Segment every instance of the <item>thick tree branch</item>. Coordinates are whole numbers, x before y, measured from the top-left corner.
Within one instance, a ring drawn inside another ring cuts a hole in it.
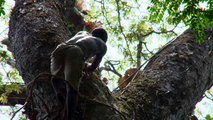
[[[10,24],[9,39],[11,43],[14,56],[16,60],[16,66],[25,83],[25,84],[29,83],[34,79],[41,73],[50,73],[50,55],[51,53],[59,43],[63,42],[69,39],[69,33],[68,29],[69,27],[64,19],[65,15],[60,12],[64,9],[60,7],[66,5],[61,5],[62,1],[60,0],[60,2],[49,0],[32,1],[26,0],[17,0],[13,10],[11,14],[10,20]],[[110,119],[112,118],[118,120],[124,118],[120,114],[115,108],[115,104],[114,100],[109,92],[108,88],[94,75],[89,73],[85,73],[81,81],[80,90],[80,95],[77,107],[78,107],[75,115],[75,119]],[[60,120],[64,120],[63,113],[65,104],[62,104],[57,98],[52,86],[51,81],[51,77],[47,76],[39,77],[39,78],[33,88],[32,93],[32,98],[29,105],[28,103],[26,107],[27,109],[27,116],[33,120],[37,119]],[[63,81],[63,73],[60,77],[61,77]],[[104,113],[106,114],[100,114],[100,112]],[[94,114],[98,115],[100,116],[94,116]]]
[[[9,39],[11,43],[13,53],[16,60],[16,66],[26,85],[32,80],[39,74],[45,72],[49,73],[50,65],[50,54],[55,48],[58,44],[68,39],[68,30],[65,24],[63,14],[61,14],[61,6],[59,2],[42,0],[39,1],[17,0],[11,14],[9,28]],[[51,110],[49,114],[52,115],[48,117],[52,119],[63,116],[59,113],[63,108],[57,99],[50,83],[50,77],[42,77],[40,81],[44,80],[38,84],[33,90],[34,99],[31,100],[31,104],[28,106],[27,111],[28,116],[33,120],[36,119],[41,119],[47,115],[44,108],[44,104],[39,97],[35,96],[37,95],[41,96],[46,104],[48,104],[48,109]]]
[[[170,120],[187,120],[191,114],[194,108],[196,103],[202,99],[204,92],[210,88],[213,84],[213,56],[212,52],[213,46],[213,30],[207,30],[206,32],[207,36],[205,42],[206,43],[199,44],[195,42],[195,35],[193,31],[187,30],[174,41],[170,44],[165,47],[152,58],[151,59],[141,74],[141,77],[130,82],[129,86],[126,89],[121,95],[124,99],[120,101],[121,108],[126,108],[127,112],[126,113],[130,116],[134,116],[134,119],[142,119],[157,120],[161,119]]]

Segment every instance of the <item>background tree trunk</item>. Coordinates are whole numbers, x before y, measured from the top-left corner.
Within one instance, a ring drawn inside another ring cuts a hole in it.
[[[114,120],[124,119],[124,115],[127,120],[133,119],[140,120],[181,120],[188,119],[188,117],[192,112],[196,103],[201,99],[204,92],[212,86],[213,60],[212,52],[213,46],[213,31],[208,29],[205,43],[200,44],[200,45],[195,42],[195,36],[192,31],[188,30],[187,31],[166,47],[165,47],[153,57],[143,71],[139,73],[139,77],[131,81],[127,88],[114,94],[114,99],[108,89],[98,80],[96,76],[90,74],[83,77],[80,89],[81,94],[75,119],[96,120],[103,120],[107,119]],[[32,98],[26,109],[30,119],[55,119],[59,120],[64,118],[62,118],[63,107],[57,99],[50,83],[50,76],[46,74],[38,77],[39,74],[44,73],[49,73],[50,63],[50,54],[58,44],[66,40],[77,31],[82,29],[83,23],[82,17],[75,13],[74,5],[74,1],[70,2],[69,0],[41,0],[37,1],[21,0],[16,0],[16,4],[12,12],[10,20],[10,24],[9,39],[12,45],[12,49],[16,62],[16,66],[25,82],[27,84],[34,80],[33,91],[28,93]],[[67,27],[70,23],[74,24],[74,28]],[[116,109],[120,111],[119,113]]]

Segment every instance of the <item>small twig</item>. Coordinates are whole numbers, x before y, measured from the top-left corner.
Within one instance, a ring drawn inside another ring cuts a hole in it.
[[[102,4],[102,0],[98,1],[99,0],[94,0],[94,1]]]
[[[28,97],[27,95],[26,101],[22,107],[15,112],[13,114],[10,120],[12,120],[18,112],[22,109],[29,103],[30,99],[32,96],[32,90],[35,85],[35,83],[38,79],[40,77],[44,75],[49,75],[53,76],[51,74],[47,73],[42,73],[38,75],[33,79],[33,80],[29,82],[26,86],[30,86],[31,85],[30,89],[29,87],[29,92],[30,90]]]
[[[211,96],[209,97],[205,92],[204,96],[209,99],[212,100],[213,100],[213,94],[208,91],[206,92]]]
[[[166,31],[160,31],[162,32],[155,31],[153,30],[146,34],[142,34],[143,37],[146,37],[154,33],[157,34],[165,34],[171,32],[175,34],[176,35],[177,35],[174,31],[174,30],[177,26],[176,25],[173,29]]]
[[[3,63],[1,63],[2,68],[3,70],[6,74],[7,79],[11,82],[12,82],[12,81],[9,76],[8,72],[6,70],[3,65]]]
[[[146,49],[149,53],[153,55],[154,53],[148,49],[147,44],[148,43],[144,42],[143,43]]]
[[[204,94],[205,97],[210,100],[213,100],[213,98],[209,97],[208,95]]]
[[[135,61],[134,60],[130,50],[129,44],[127,38],[124,33],[121,23],[121,19],[120,12],[119,0],[116,0],[117,12],[118,16],[118,20],[119,28],[121,32],[121,33],[123,36],[125,40],[128,52],[129,52],[131,61]]]
[[[105,65],[106,64],[107,65],[108,64],[110,68],[105,67],[105,70],[111,71],[112,72],[120,77],[122,77],[122,75],[118,72],[117,71],[114,66],[116,64],[111,63],[110,61],[106,61]]]
[[[104,63],[104,67],[100,67],[100,72],[103,70],[111,72],[118,76],[118,77],[122,77],[122,75],[116,70],[114,66],[120,64],[120,61],[113,61],[118,63],[111,63],[111,61],[109,60]]]
[[[6,28],[0,32],[0,35],[3,36],[2,34],[8,30],[10,28],[8,27]]]
[[[114,70],[110,68],[102,67],[99,69],[103,70],[108,71],[113,73],[119,77],[122,77],[122,75],[115,70]]]
[[[101,11],[106,21],[108,26],[109,26],[110,29],[113,29],[110,22],[109,22],[107,14],[108,13],[106,9],[104,0],[100,1],[95,1],[100,3],[102,8]]]
[[[10,120],[12,120],[19,111],[25,107],[28,103],[27,101],[26,101],[23,106],[13,113],[13,114]]]

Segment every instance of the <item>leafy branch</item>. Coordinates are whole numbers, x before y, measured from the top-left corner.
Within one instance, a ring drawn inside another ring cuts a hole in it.
[[[129,52],[131,61],[134,61],[133,56],[131,53],[129,45],[129,43],[125,34],[124,33],[121,23],[120,9],[119,2],[121,0],[116,0],[117,12],[118,16],[117,14],[119,26],[120,31],[123,36],[125,40],[128,52]]]
[[[174,30],[177,26],[176,25],[173,29],[166,31],[160,31],[160,32],[153,30],[145,34],[140,34],[144,37],[146,37],[154,33],[155,34],[163,34],[172,33],[176,35],[177,37],[177,33],[174,32]]]

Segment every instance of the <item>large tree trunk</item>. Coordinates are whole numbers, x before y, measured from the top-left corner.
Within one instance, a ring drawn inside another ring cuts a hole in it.
[[[213,44],[213,29],[206,30],[207,36],[204,43],[200,44],[195,42],[195,35],[193,31],[189,30],[185,31],[183,34],[176,38],[176,40],[171,43],[158,52],[149,62],[144,69],[139,78],[132,81],[120,97],[125,99],[120,101],[120,105],[127,110],[127,112],[130,116],[134,116],[135,119],[150,120],[187,120],[192,113],[196,103],[202,99],[204,92],[212,86],[213,82]]]
[[[58,2],[50,0],[51,1],[45,1],[37,2],[26,0],[17,0],[14,8],[10,18],[9,35],[9,39],[12,45],[12,49],[14,56],[16,60],[16,67],[19,71],[19,72],[26,84],[33,80],[38,75],[45,72],[49,73],[50,69],[50,57],[51,51],[53,51],[58,44],[68,39],[68,32],[62,12],[62,5]],[[28,116],[32,119],[36,119],[37,115],[37,119],[52,118],[57,118],[61,116],[61,115],[58,111],[62,110],[62,107],[57,100],[51,86],[50,82],[49,77],[44,77],[39,79],[36,85],[34,85],[33,98],[32,104],[28,104]]]
[[[212,86],[213,58],[212,54],[213,44],[213,30],[208,30],[205,43],[199,45],[195,41],[194,33],[189,29],[173,42],[155,55],[150,61],[143,71],[138,75],[139,77],[131,81],[127,88],[123,91],[118,91],[114,96],[110,94],[108,89],[92,74],[86,75],[83,77],[80,89],[80,97],[77,111],[75,115],[75,119],[96,120],[114,119],[115,120],[124,119],[125,116],[127,120],[133,119],[140,120],[181,120],[188,119],[188,117],[192,112],[196,103],[201,99],[204,92]],[[27,111],[27,115],[32,119],[36,119],[40,120],[47,119],[53,119],[62,120],[63,105],[56,98],[54,91],[50,82],[50,77],[48,74],[38,75],[42,73],[49,73],[50,63],[50,54],[58,44],[68,39],[69,35],[81,29],[83,24],[82,18],[75,14],[74,4],[69,2],[72,0],[31,0],[16,0],[16,4],[12,12],[10,20],[10,26],[9,37],[16,62],[16,66],[24,80],[26,85],[30,84],[33,90],[28,92],[31,99],[28,102]],[[66,27],[72,22],[76,27],[78,23],[79,27],[70,28]]]

